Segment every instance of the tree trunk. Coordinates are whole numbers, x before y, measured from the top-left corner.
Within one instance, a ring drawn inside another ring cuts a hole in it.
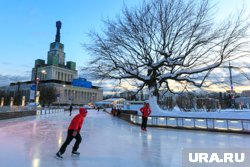
[[[148,85],[149,90],[150,94],[157,97],[157,101],[159,98],[159,90],[157,86],[157,81],[155,80],[151,81],[150,82]]]
[[[149,95],[149,103],[151,111],[151,115],[155,115],[153,116],[158,115],[159,116],[163,114],[163,112],[161,108],[159,106],[157,102],[157,97],[155,96]]]
[[[162,115],[162,109],[159,107],[158,102],[159,94],[159,90],[157,88],[156,84],[152,86],[149,86],[149,103],[151,110],[151,115]]]

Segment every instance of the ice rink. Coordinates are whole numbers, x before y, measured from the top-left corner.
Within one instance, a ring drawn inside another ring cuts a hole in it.
[[[89,110],[88,115],[86,118],[81,132],[83,140],[78,151],[81,153],[80,157],[71,157],[71,150],[75,139],[71,143],[63,156],[64,160],[59,160],[55,158],[55,154],[66,138],[67,128],[73,116],[69,116],[68,112],[39,116],[34,116],[0,121],[0,166],[3,167],[182,167],[182,148],[250,148],[250,136],[246,135],[225,133],[198,131],[169,129],[153,128],[149,127],[147,132],[141,131],[139,126],[133,125],[126,122],[101,111]],[[73,115],[79,112],[75,111],[74,110]]]

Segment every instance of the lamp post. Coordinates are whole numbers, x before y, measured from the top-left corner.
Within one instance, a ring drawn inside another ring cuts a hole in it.
[[[34,100],[34,104],[36,101],[37,87],[38,86],[37,77],[38,66],[35,66],[35,74],[34,78],[35,88]]]
[[[38,76],[39,70],[38,72],[38,68],[36,65],[35,72],[35,86],[36,84],[35,90],[35,94],[34,103],[39,103],[39,100],[37,98],[38,95],[37,94],[39,82],[40,78]],[[41,70],[40,73],[45,75],[46,74],[46,70]],[[43,77],[42,78],[43,80]]]

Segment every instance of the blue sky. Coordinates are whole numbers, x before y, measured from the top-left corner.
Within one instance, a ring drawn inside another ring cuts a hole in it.
[[[124,4],[128,6],[133,6],[143,0],[60,0],[1,0],[0,5],[0,77],[0,86],[4,85],[11,81],[28,80],[30,79],[31,68],[34,66],[34,61],[39,58],[47,60],[47,52],[49,49],[49,44],[54,41],[56,31],[55,22],[60,19],[62,23],[61,36],[61,42],[65,45],[66,61],[70,60],[76,62],[78,68],[87,62],[89,55],[80,44],[84,43],[88,43],[87,33],[93,29],[99,31],[103,25],[102,23],[102,19],[107,17],[112,18],[119,14]],[[218,13],[216,17],[220,18],[225,16],[228,13],[234,11],[236,7],[241,7],[243,0],[217,0]],[[250,1],[246,0],[245,3],[248,9],[250,9]]]
[[[93,29],[98,30],[102,25],[101,19],[108,17],[112,18],[119,13],[124,3],[123,1],[115,0],[71,0],[73,1],[65,0],[1,0],[0,5],[0,67],[0,75],[4,76],[15,75],[19,75],[16,80],[24,78],[30,78],[31,69],[34,65],[34,61],[39,58],[47,60],[47,52],[49,48],[49,44],[54,41],[56,31],[55,22],[60,19],[62,23],[61,36],[61,42],[65,45],[66,61],[71,60],[76,61],[78,67],[85,63],[88,56],[81,45],[82,43],[86,43],[88,39],[86,34]],[[135,4],[135,0],[126,0],[126,5]]]

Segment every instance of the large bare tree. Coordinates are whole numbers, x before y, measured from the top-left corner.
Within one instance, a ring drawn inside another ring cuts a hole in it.
[[[218,67],[230,58],[231,60],[242,56],[246,53],[244,49],[247,43],[246,37],[248,37],[247,31],[249,27],[248,19],[243,16],[245,12],[239,11],[236,15],[229,17],[220,23],[214,18],[214,7],[209,2],[209,0],[151,0],[142,2],[143,4],[135,8],[130,8],[124,7],[122,14],[113,20],[108,19],[104,21],[105,25],[101,34],[94,31],[89,33],[92,42],[84,46],[90,53],[92,57],[88,67],[84,69],[97,78],[123,80],[130,80],[137,83],[138,90],[148,87],[150,94],[150,102],[154,105],[160,89],[166,89],[173,92],[176,85],[186,88],[190,85],[197,87],[207,86],[206,79],[209,74],[213,69]]]

